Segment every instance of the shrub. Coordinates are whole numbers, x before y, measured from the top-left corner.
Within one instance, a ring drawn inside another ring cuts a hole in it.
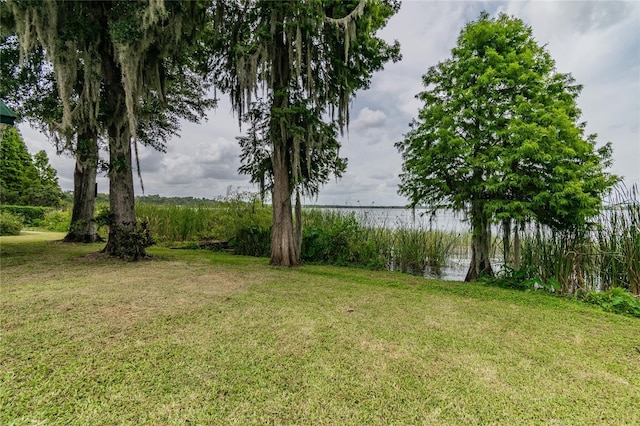
[[[113,241],[115,249],[110,253],[115,257],[125,260],[132,261],[136,261],[146,257],[146,248],[156,243],[148,229],[146,222],[140,222],[131,227],[126,222],[121,226],[111,224]]]
[[[584,299],[585,302],[600,306],[605,311],[614,313],[640,317],[640,300],[624,289],[619,287],[614,287],[607,291],[601,292],[591,292],[587,293]]]
[[[234,237],[230,240],[230,244],[233,248],[235,254],[259,257],[266,257],[270,256],[271,244],[271,228],[268,228],[255,225],[239,229]]]
[[[24,206],[8,205],[0,206],[0,211],[9,213],[21,219],[25,226],[34,226],[35,221],[44,219],[46,214],[50,209],[44,207]]]
[[[0,235],[19,235],[23,227],[22,221],[17,217],[11,214],[6,212],[0,211]]]
[[[32,225],[49,231],[56,232],[67,232],[69,229],[71,217],[71,213],[68,211],[48,211],[45,215],[43,219],[35,220]]]
[[[509,289],[524,290],[545,290],[551,293],[555,293],[561,289],[561,284],[554,278],[543,279],[535,275],[535,271],[528,267],[523,267],[517,270],[504,265],[503,268],[493,277],[483,277],[481,281],[487,284]]]
[[[339,265],[345,265],[349,263],[361,263],[363,259],[358,247],[362,244],[362,229],[353,213],[348,215],[332,215],[318,227],[311,228],[307,231],[303,232],[302,251],[302,259],[306,261],[321,262]]]

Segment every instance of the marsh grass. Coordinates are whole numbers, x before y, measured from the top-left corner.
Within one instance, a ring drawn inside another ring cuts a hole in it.
[[[563,293],[583,295],[592,291],[607,291],[613,288],[623,288],[636,295],[640,294],[640,204],[637,187],[628,190],[621,188],[612,196],[607,206],[589,229],[578,230],[573,232],[553,232],[538,226],[530,226],[524,234],[521,264],[528,277],[539,277],[544,280],[553,280],[558,283],[559,291]]]
[[[453,253],[468,242],[465,235],[453,232],[437,230],[402,222],[397,219],[395,223],[389,223],[383,218],[371,218],[366,210],[361,214],[328,209],[306,209],[303,222],[306,230],[306,240],[303,240],[303,257],[312,261],[317,260],[332,264],[345,265],[349,264],[373,267],[385,267],[389,269],[420,276],[428,272],[435,275],[439,275]]]
[[[250,226],[267,227],[271,226],[271,207],[262,205],[255,195],[247,193],[232,193],[225,198],[215,203],[183,206],[140,202],[136,204],[136,213],[138,220],[147,222],[152,234],[159,242],[166,243],[193,241],[204,239],[228,240],[234,237],[239,230]]]
[[[599,264],[600,280],[609,287],[624,287],[636,295],[640,295],[640,200],[638,187],[634,186],[630,189],[621,188],[611,197],[610,206],[603,211],[596,234],[599,250],[597,263]]]
[[[479,285],[418,279],[398,273],[314,265],[293,269],[270,268],[266,260],[205,251],[177,251],[159,247],[149,249],[155,260],[130,264],[95,255],[101,245],[57,244],[47,240],[61,239],[63,234],[30,234],[0,239],[2,275],[0,369],[0,424],[74,425],[99,424],[147,425],[180,424],[293,424],[336,425],[389,424],[639,424],[640,386],[639,320],[605,313],[572,300]]]

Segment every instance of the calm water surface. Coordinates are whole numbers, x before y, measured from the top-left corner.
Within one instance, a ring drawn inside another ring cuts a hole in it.
[[[390,229],[406,228],[411,229],[430,229],[463,233],[470,232],[470,225],[464,221],[463,215],[448,211],[439,211],[435,215],[431,214],[425,209],[417,209],[413,210],[400,207],[373,208],[346,206],[333,206],[320,208],[349,214],[353,212],[360,223],[367,226],[383,227]],[[458,255],[449,258],[446,265],[440,271],[440,275],[428,270],[424,272],[426,277],[457,281],[464,281],[470,262],[470,255],[467,250],[462,249]],[[499,259],[492,259],[493,268],[499,268]],[[494,229],[494,233],[498,230]]]

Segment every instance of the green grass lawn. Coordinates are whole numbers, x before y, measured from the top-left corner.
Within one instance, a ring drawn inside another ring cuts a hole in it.
[[[319,266],[283,269],[267,267],[267,260],[211,252],[151,248],[154,260],[131,264],[96,255],[102,245],[57,244],[64,234],[43,233],[1,238],[0,425],[192,424],[201,425],[238,424],[352,425],[541,424],[547,425],[640,424],[640,319],[602,313],[598,308],[542,294],[518,292],[480,285],[427,280],[397,273]]]

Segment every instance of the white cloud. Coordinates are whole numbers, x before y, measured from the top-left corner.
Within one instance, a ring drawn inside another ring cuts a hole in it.
[[[359,111],[360,112],[358,116],[351,126],[351,129],[358,131],[378,128],[384,126],[386,121],[386,115],[383,111],[370,109],[366,107]]]

